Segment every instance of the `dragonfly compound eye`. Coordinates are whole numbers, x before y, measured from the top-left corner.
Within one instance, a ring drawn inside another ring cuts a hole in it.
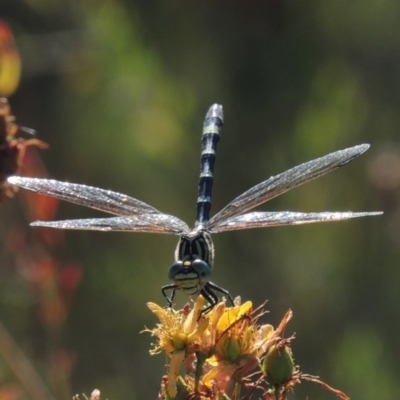
[[[168,278],[171,280],[175,280],[175,278],[177,274],[183,267],[183,262],[180,260],[179,260],[172,264],[170,268],[169,267]]]
[[[196,272],[199,276],[200,280],[203,282],[207,282],[210,280],[211,274],[211,269],[210,267],[205,261],[200,259],[197,259],[193,261],[191,265],[192,267]]]

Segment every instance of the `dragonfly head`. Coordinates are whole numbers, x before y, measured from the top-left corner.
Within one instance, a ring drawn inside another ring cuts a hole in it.
[[[169,279],[173,281],[178,288],[182,290],[188,295],[194,295],[199,294],[206,284],[210,281],[211,273],[211,268],[205,261],[198,259],[184,261],[178,260],[170,267],[168,275]]]
[[[193,231],[188,234],[181,236],[175,252],[175,263],[170,267],[168,276],[179,288],[183,290],[189,295],[194,295],[199,293],[210,280],[211,274],[211,270],[214,258],[214,249],[212,240],[210,234],[203,231]]]

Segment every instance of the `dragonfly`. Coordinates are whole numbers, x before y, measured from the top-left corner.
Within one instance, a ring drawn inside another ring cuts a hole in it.
[[[209,303],[201,312],[209,312],[219,301],[217,293],[225,295],[233,305],[233,300],[229,292],[211,281],[211,273],[214,262],[214,248],[211,234],[228,231],[256,228],[346,220],[352,218],[379,215],[383,212],[320,212],[306,213],[286,211],[270,212],[247,212],[250,210],[292,189],[345,165],[359,156],[369,148],[369,144],[363,144],[337,151],[297,166],[283,173],[273,176],[251,188],[233,200],[210,219],[211,198],[216,151],[224,120],[222,105],[214,104],[209,109],[204,120],[197,204],[196,221],[193,230],[183,221],[175,216],[164,213],[144,202],[121,193],[90,186],[53,180],[15,176],[9,178],[8,182],[28,190],[112,214],[115,217],[53,221],[35,221],[30,226],[80,230],[141,232],[178,235],[179,239],[175,252],[175,262],[169,267],[168,277],[173,282],[161,288],[162,294],[171,308],[176,291],[180,290],[190,296],[201,294]]]

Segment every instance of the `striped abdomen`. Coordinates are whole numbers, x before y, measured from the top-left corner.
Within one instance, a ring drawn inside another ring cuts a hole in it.
[[[210,108],[206,115],[204,123],[202,138],[201,168],[200,173],[197,204],[196,226],[206,223],[209,219],[211,204],[211,196],[213,181],[214,166],[216,155],[216,150],[223,124],[223,110],[221,105],[215,104],[210,107]]]

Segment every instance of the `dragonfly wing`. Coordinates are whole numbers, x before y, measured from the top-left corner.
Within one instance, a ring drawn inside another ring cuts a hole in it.
[[[248,190],[236,198],[212,218],[206,225],[207,230],[216,232],[216,228],[232,217],[242,214],[247,211],[304,183],[317,178],[344,165],[358,157],[370,147],[368,144],[362,144],[357,146],[334,152],[320,158],[304,163],[278,175],[273,176]]]
[[[12,184],[41,194],[46,195],[70,202],[116,215],[133,215],[143,213],[162,213],[156,209],[149,205],[136,199],[120,193],[89,186],[47,179],[31,178],[13,176],[8,178],[8,182]]]
[[[165,214],[141,214],[143,215],[125,216],[106,218],[82,219],[77,219],[58,221],[38,221],[31,223],[31,226],[36,226],[62,229],[81,230],[110,231],[141,232],[170,234],[174,234],[178,235],[189,232],[189,229],[185,222],[176,217]]]
[[[209,231],[211,233],[245,229],[291,225],[295,225],[320,222],[329,222],[345,220],[352,218],[379,215],[383,212],[331,212],[305,213],[284,211],[282,212],[254,212],[241,215],[230,218]]]

